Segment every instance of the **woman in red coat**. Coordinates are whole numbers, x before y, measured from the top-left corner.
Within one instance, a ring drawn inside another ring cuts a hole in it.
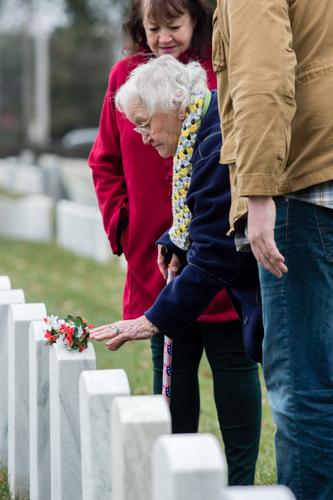
[[[143,145],[140,135],[135,132],[132,124],[115,108],[114,95],[133,69],[152,57],[170,53],[185,63],[194,59],[199,60],[207,72],[209,89],[216,88],[216,80],[212,69],[210,56],[212,12],[205,0],[134,0],[130,17],[124,28],[128,39],[136,50],[133,54],[119,61],[111,70],[108,86],[102,109],[99,131],[89,159],[104,226],[114,253],[120,256],[123,251],[128,264],[123,300],[123,319],[137,318],[152,305],[165,283],[157,265],[157,250],[154,242],[172,225],[171,197],[172,181],[172,158],[163,160],[153,147]],[[260,433],[261,411],[261,396],[257,365],[249,359],[244,350],[241,323],[224,289],[215,298],[209,307],[191,329],[191,343],[181,339],[174,342],[173,351],[172,395],[170,405],[173,432],[197,432],[200,407],[198,376],[198,367],[204,348],[213,373],[215,401],[221,430],[228,454],[229,484],[249,484],[253,482]],[[152,340],[152,349],[154,369],[154,393],[161,393],[163,350],[163,336],[155,336]]]

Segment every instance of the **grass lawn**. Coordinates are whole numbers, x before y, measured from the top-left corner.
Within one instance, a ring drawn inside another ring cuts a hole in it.
[[[77,257],[50,244],[25,243],[2,240],[0,244],[0,274],[9,275],[13,288],[23,288],[27,302],[44,302],[48,313],[63,316],[70,314],[83,316],[91,323],[98,325],[121,319],[121,304],[124,275],[115,257],[109,264],[98,264],[90,260]],[[126,344],[119,352],[111,353],[106,350],[103,344],[95,344],[98,368],[123,368],[127,373],[133,394],[150,394],[152,389],[150,349],[148,341]],[[275,480],[275,471],[273,445],[274,426],[268,406],[266,391],[262,382],[263,396],[263,418],[260,454],[257,467],[256,484],[273,484]],[[201,366],[201,395],[202,405],[200,431],[213,433],[220,437],[213,400],[211,375],[206,359],[203,359]],[[4,485],[0,474],[0,499],[9,499],[8,494],[1,489]]]

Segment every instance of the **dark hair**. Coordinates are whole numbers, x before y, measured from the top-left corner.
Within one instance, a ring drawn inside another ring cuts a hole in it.
[[[211,47],[212,21],[213,7],[205,0],[150,0],[148,7],[148,17],[158,22],[175,18],[181,16],[187,11],[196,22],[191,43],[191,48],[195,56],[201,57],[208,54]],[[123,25],[123,30],[127,40],[125,47],[128,52],[134,53],[141,49],[149,49],[143,24],[142,15],[142,0],[133,0],[128,20]]]

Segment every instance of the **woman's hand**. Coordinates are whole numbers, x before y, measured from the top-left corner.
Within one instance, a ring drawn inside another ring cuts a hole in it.
[[[168,269],[170,269],[174,275],[177,273],[181,265],[179,257],[175,254],[170,252],[164,245],[158,244],[158,255],[157,262],[159,269],[165,280],[167,280],[168,276]]]
[[[153,325],[144,315],[134,320],[128,320],[120,321],[95,328],[90,331],[89,339],[99,341],[108,340],[105,344],[108,349],[112,351],[119,349],[126,341],[151,339],[150,338],[154,335],[159,332],[158,328]]]

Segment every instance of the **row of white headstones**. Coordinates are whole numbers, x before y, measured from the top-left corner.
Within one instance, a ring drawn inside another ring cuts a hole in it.
[[[43,303],[25,303],[24,290],[11,288],[9,277],[0,276],[0,359],[1,365],[0,402],[0,458],[2,465],[8,467],[9,481],[14,496],[30,495],[30,500],[272,500],[290,500],[294,498],[288,489],[282,486],[262,487],[227,487],[227,467],[223,452],[216,438],[209,434],[172,435],[169,409],[162,396],[131,396],[127,376],[123,370],[96,370],[96,360],[93,345],[81,353],[69,351],[58,345],[46,346],[44,336],[46,309]]]

